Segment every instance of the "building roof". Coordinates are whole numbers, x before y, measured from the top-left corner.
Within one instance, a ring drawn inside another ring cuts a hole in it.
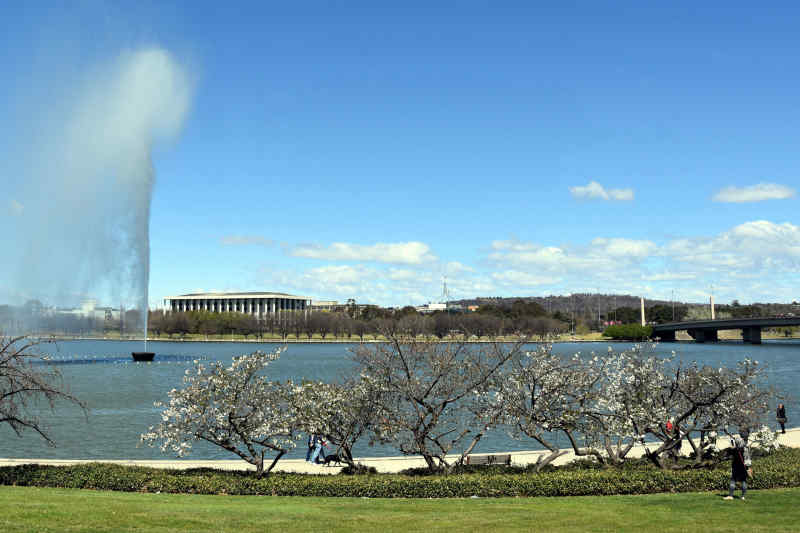
[[[204,299],[219,299],[242,298],[278,298],[302,300],[309,300],[310,298],[304,296],[290,295],[285,293],[265,292],[238,292],[226,293],[217,292],[213,293],[193,293],[175,296],[171,296],[164,298],[167,300],[181,300]]]

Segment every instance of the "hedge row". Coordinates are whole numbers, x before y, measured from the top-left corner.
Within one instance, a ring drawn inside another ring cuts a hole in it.
[[[633,323],[634,324],[613,325],[606,328],[603,332],[603,336],[610,337],[616,340],[631,340],[640,341],[644,339],[648,339],[652,337],[653,329],[651,326],[644,326]]]
[[[560,470],[536,474],[464,474],[445,476],[416,477],[394,474],[338,476],[275,473],[261,480],[247,474],[206,469],[187,471],[177,471],[94,463],[64,467],[27,465],[0,468],[0,484],[9,485],[147,492],[209,494],[344,497],[418,498],[527,496],[559,496],[637,494],[668,492],[718,491],[728,489],[729,467],[707,470],[703,469],[674,471],[610,469]],[[800,449],[783,449],[769,456],[754,460],[755,475],[749,487],[760,489],[800,486]]]

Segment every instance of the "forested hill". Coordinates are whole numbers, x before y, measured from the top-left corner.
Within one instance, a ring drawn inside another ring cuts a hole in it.
[[[581,313],[592,309],[595,315],[599,308],[604,315],[609,310],[625,307],[639,309],[641,297],[629,295],[597,294],[589,293],[578,293],[561,297],[552,295],[544,297],[480,297],[472,299],[457,300],[452,302],[466,306],[475,305],[482,306],[509,307],[518,300],[535,303],[543,307],[548,313],[553,314],[559,312],[563,314],[574,312]],[[645,305],[649,307],[655,305],[673,305],[670,301],[645,299]],[[702,304],[687,304],[676,301],[676,305],[704,305]]]
[[[549,315],[598,317],[598,313],[604,317],[611,317],[614,310],[624,309],[633,310],[638,315],[640,304],[640,297],[631,295],[584,293],[577,293],[561,297],[553,295],[542,297],[535,296],[519,297],[481,297],[470,299],[464,299],[450,302],[467,306],[473,305],[505,309],[510,309],[515,302],[521,302],[536,304]],[[735,317],[755,317],[800,315],[800,304],[796,301],[789,303],[753,303],[744,305],[735,300],[730,303],[716,303],[717,318]],[[691,303],[645,298],[645,306],[648,310],[662,308],[662,313],[673,314],[666,311],[675,308],[674,316],[679,320],[704,318],[709,311],[709,302],[697,302]]]

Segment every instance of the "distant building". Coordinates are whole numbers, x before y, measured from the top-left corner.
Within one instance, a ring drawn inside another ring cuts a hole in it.
[[[340,303],[334,300],[329,301],[323,300],[312,300],[311,305],[311,310],[314,312],[328,312],[345,313],[355,317],[359,316],[368,308],[376,306],[369,304],[357,304],[354,299],[348,299],[346,303]]]
[[[431,313],[439,311],[447,311],[448,307],[446,303],[442,302],[437,303],[430,303],[420,306],[416,307],[417,312],[424,314]]]
[[[96,299],[86,299],[81,302],[81,306],[77,308],[59,308],[55,309],[53,314],[70,315],[82,318],[87,318],[102,321],[108,321],[119,320],[121,314],[120,309],[109,307],[98,307]]]
[[[332,300],[328,301],[324,300],[312,300],[311,305],[311,310],[315,312],[319,311],[324,312],[329,312],[336,311],[339,306],[338,301]]]
[[[259,292],[243,292],[241,293],[197,293],[169,297],[164,300],[166,311],[178,312],[197,311],[222,312],[233,312],[249,314],[261,319],[271,316],[279,316],[286,313],[307,312],[311,307],[311,301],[308,297],[292,295],[281,293]]]

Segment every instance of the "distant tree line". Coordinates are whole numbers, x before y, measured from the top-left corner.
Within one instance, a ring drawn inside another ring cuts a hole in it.
[[[438,339],[454,337],[495,337],[505,335],[526,335],[543,340],[568,331],[568,324],[548,316],[537,314],[521,314],[507,315],[501,312],[457,313],[441,312],[423,315],[412,309],[404,308],[390,315],[352,318],[349,314],[336,312],[285,313],[279,316],[271,315],[262,320],[251,315],[238,313],[215,313],[204,311],[179,312],[165,313],[161,311],[151,312],[149,320],[149,330],[152,335],[164,335],[180,337],[190,335],[216,336],[229,334],[251,338],[277,337],[281,338],[314,339],[342,338],[364,340],[378,335],[380,330]]]
[[[218,336],[231,334],[258,338],[271,337],[320,338],[339,337],[364,339],[375,335],[379,327],[385,324],[394,324],[389,329],[442,338],[457,332],[481,337],[519,333],[543,338],[568,331],[580,334],[603,330],[610,325],[641,324],[639,299],[635,297],[595,294],[574,294],[570,296],[554,296],[530,298],[485,298],[461,301],[463,311],[467,310],[466,304],[478,306],[475,312],[441,312],[421,315],[412,305],[397,309],[374,306],[347,305],[334,312],[315,312],[308,316],[284,313],[280,319],[271,316],[262,321],[246,314],[202,312],[170,313],[151,311],[149,315],[149,330],[151,335],[185,336],[190,335]],[[32,300],[21,306],[0,305],[0,332],[18,332],[61,335],[142,335],[143,328],[141,311],[134,309],[124,311],[122,318],[108,319],[48,311],[39,300]],[[662,324],[668,322],[710,318],[709,305],[691,304],[646,300],[645,319],[648,324]],[[800,303],[785,304],[755,303],[744,306],[735,300],[730,304],[716,305],[716,318],[734,318],[800,315]],[[792,333],[791,328],[785,328],[787,336]]]

